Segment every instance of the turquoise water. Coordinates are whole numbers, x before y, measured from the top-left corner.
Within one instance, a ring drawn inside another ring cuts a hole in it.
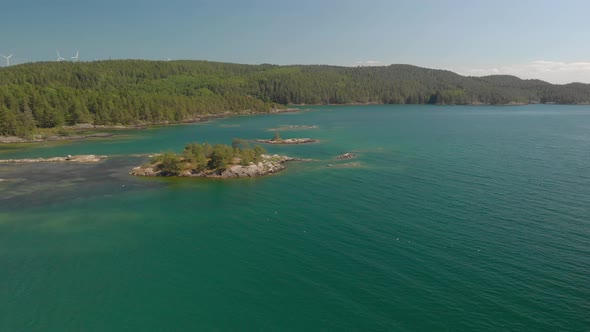
[[[208,123],[120,132],[116,139],[39,144],[24,147],[0,146],[0,158],[41,157],[72,154],[105,154],[114,157],[97,165],[0,165],[0,177],[11,181],[0,185],[0,331],[355,331],[590,331],[590,106],[536,106],[510,107],[373,106],[316,107],[308,111],[278,115],[229,118]],[[281,132],[283,137],[312,137],[321,140],[319,144],[268,147],[269,151],[316,160],[312,162],[294,163],[280,175],[256,179],[222,180],[132,178],[126,173],[146,158],[130,155],[179,150],[191,140],[228,144],[233,136],[250,139],[272,137],[270,129],[283,125],[318,125],[317,129]],[[358,159],[338,162],[334,157],[345,152],[356,152]]]

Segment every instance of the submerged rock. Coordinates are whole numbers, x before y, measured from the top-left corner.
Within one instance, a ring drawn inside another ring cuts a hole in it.
[[[357,156],[351,153],[345,153],[343,154],[342,154],[336,157],[336,158],[340,160],[351,159],[356,157]]]

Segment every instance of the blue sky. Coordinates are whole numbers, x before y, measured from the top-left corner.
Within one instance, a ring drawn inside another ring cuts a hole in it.
[[[165,1],[113,0],[78,1],[62,0],[11,0],[2,4],[0,14],[0,54],[14,53],[13,63],[56,59],[55,49],[59,49],[64,57],[72,57],[79,48],[81,60],[133,58],[156,59],[200,59],[246,63],[364,65],[385,65],[395,63],[407,63],[426,67],[449,69],[466,75],[513,74],[525,78],[535,77],[558,83],[577,81],[590,82],[590,18],[590,2],[579,0],[548,1],[506,0],[489,1],[463,0],[436,1],[432,0],[397,1],[375,0],[353,1],[266,0],[246,1],[227,0],[207,1],[169,0]]]

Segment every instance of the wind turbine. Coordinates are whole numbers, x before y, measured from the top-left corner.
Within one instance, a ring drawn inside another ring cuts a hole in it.
[[[2,55],[1,56],[6,59],[6,64],[7,62],[6,66],[10,66],[10,58],[14,55],[12,54],[8,56]]]
[[[60,55],[60,54],[58,50],[56,50],[58,56],[57,61],[58,62],[63,61],[66,59],[64,58]]]
[[[79,58],[79,49],[76,54],[76,56],[70,58],[74,60],[74,62],[78,62]]]

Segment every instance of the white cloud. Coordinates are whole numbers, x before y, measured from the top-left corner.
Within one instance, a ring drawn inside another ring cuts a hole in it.
[[[356,61],[354,65],[357,66],[381,66],[384,64],[380,61],[374,60],[369,60],[365,61]]]
[[[553,61],[540,60],[522,64],[509,65],[493,68],[476,68],[460,67],[449,69],[463,75],[474,76],[499,75],[513,75],[525,79],[539,79],[553,83],[562,84],[577,82],[590,83],[590,62],[561,62]]]

